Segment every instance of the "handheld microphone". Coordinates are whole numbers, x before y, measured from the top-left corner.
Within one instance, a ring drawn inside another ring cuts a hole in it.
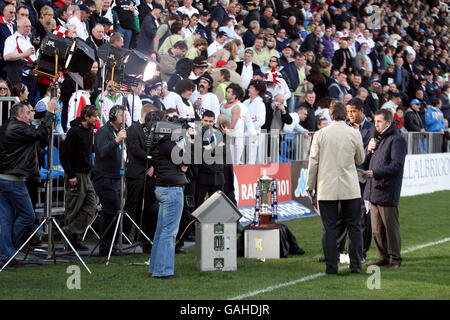
[[[377,130],[373,130],[371,134],[371,139],[374,139],[376,143],[375,149],[371,150],[372,155],[374,153],[377,148],[380,141],[380,134]]]

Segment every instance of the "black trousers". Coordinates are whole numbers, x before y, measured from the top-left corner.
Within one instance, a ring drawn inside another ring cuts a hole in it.
[[[124,209],[137,225],[141,227],[142,207],[144,187],[145,179],[137,179],[127,178],[126,183],[127,192],[126,193],[126,200],[125,204]],[[124,231],[127,236],[130,235],[132,224],[128,218],[124,218]],[[137,235],[138,230],[136,230],[135,239]],[[143,239],[142,235],[138,238]]]
[[[198,184],[197,182],[196,187],[196,191],[195,189],[196,194],[195,205],[197,209],[204,201],[207,194],[208,194],[208,197],[220,190],[224,190],[223,185],[210,185]]]
[[[100,177],[94,177],[93,184],[102,206],[102,210],[100,216],[100,236],[102,237],[99,248],[100,252],[108,252],[110,248],[115,228],[116,216],[120,208],[120,185],[121,181],[120,179],[116,179]],[[114,224],[110,224],[114,221]]]
[[[319,201],[319,207],[324,230],[323,231],[322,242],[326,263],[326,273],[338,273],[338,259],[337,236],[338,206],[342,205],[342,215],[347,227],[350,241],[349,243],[350,269],[361,269],[362,244],[361,221],[360,207],[361,198],[347,200]]]

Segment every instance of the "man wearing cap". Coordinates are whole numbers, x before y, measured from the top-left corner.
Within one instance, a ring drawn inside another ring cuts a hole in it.
[[[297,88],[299,84],[299,78],[297,68],[295,61],[293,57],[295,51],[289,46],[285,46],[282,50],[282,55],[280,59],[280,62],[284,69],[281,69],[281,73],[287,84],[291,93],[291,97],[287,100],[288,112],[294,112],[296,108],[296,103],[294,93]]]
[[[248,13],[244,21],[244,23],[243,25],[247,28],[251,27],[250,26],[250,22],[253,21],[257,21],[259,24],[260,18],[260,13],[255,2],[256,1],[251,0],[249,1],[247,1],[246,6],[247,4]]]
[[[419,132],[424,133],[425,131],[425,126],[423,121],[420,115],[421,103],[418,99],[413,99],[410,104],[410,107],[406,110],[405,115],[405,127],[408,131],[409,132]]]
[[[145,95],[140,95],[140,99],[141,99],[143,105],[150,104],[154,105],[157,109],[161,110],[165,110],[165,108],[162,101],[161,102],[162,87],[162,83],[163,82],[159,81],[157,82],[152,84],[145,87],[144,92],[145,90]]]
[[[154,49],[154,38],[156,34],[158,28],[161,24],[162,8],[159,4],[155,4],[150,12],[146,15],[141,24],[141,31],[137,43],[137,49],[145,53]]]
[[[208,67],[208,63],[206,57],[200,55],[200,56],[195,57],[193,60],[193,69],[190,75],[189,74],[189,79],[195,81],[205,73]]]
[[[426,83],[425,88],[426,86],[426,92],[430,101],[431,101],[436,98],[438,93],[440,93],[440,89],[439,86],[434,79],[432,72],[429,70],[428,69],[425,73]]]
[[[92,12],[86,5],[82,4],[81,4],[78,11],[75,11],[75,15],[74,15],[69,19],[68,23],[76,26],[77,36],[83,40],[86,40],[89,36],[88,26],[87,25],[87,21]]]
[[[208,73],[205,73],[197,79],[197,86],[198,90],[193,93],[190,99],[191,103],[195,106],[195,102],[199,101],[200,103],[195,110],[195,111],[199,118],[203,118],[204,111],[212,111],[215,116],[214,122],[220,113],[220,106],[219,101],[216,95],[212,92],[213,84],[213,80]]]

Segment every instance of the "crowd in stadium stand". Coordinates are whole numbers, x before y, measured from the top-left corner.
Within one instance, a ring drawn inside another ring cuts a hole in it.
[[[131,105],[134,101],[133,119],[128,118],[128,124],[139,119],[142,104],[149,103],[162,110],[175,109],[180,117],[200,119],[204,111],[211,110],[217,115],[227,112],[232,118],[232,128],[239,133],[255,134],[265,129],[286,127],[286,132],[312,132],[317,130],[317,124],[324,118],[330,121],[327,109],[334,99],[346,103],[357,98],[363,106],[367,120],[372,121],[374,112],[385,107],[394,113],[398,128],[403,132],[446,132],[450,116],[448,74],[449,70],[448,5],[443,1],[382,1],[324,0],[292,1],[270,0],[262,1],[194,0],[174,1],[150,0],[82,1],[8,0],[2,1],[2,16],[0,20],[1,71],[0,96],[17,96],[22,101],[26,100],[36,109],[38,119],[46,109],[48,82],[16,62],[35,63],[39,60],[40,44],[48,32],[64,37],[82,39],[98,53],[98,48],[108,41],[114,46],[140,50],[159,62],[159,77],[133,88],[134,94],[127,97]],[[102,97],[102,68],[105,62],[97,56],[90,74],[84,74],[85,85],[78,88],[69,73],[61,73],[58,81],[61,87],[60,100],[62,112],[58,119],[57,130],[62,133],[67,131],[78,110],[85,104],[97,104],[104,123],[108,120],[108,110],[115,104],[121,104],[122,95],[117,95],[106,86]],[[239,111],[231,114],[226,99],[226,87],[236,82],[245,92],[238,100]],[[273,102],[283,105],[281,114],[288,113],[294,121],[278,115]],[[7,117],[7,108],[3,108],[3,123]],[[307,110],[307,117],[299,116]],[[200,78],[205,84],[200,89]]]

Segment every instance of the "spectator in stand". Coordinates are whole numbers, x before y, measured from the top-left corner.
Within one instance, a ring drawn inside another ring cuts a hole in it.
[[[442,104],[441,100],[436,98],[432,100],[432,103],[426,111],[425,116],[425,130],[428,132],[438,132],[443,134],[446,129],[445,121],[443,113],[441,110]],[[447,125],[448,128],[448,122]]]
[[[247,47],[251,47],[253,46],[256,39],[259,34],[260,29],[260,25],[258,21],[254,20],[252,21],[251,21],[246,32],[244,33],[242,37],[244,46]]]
[[[405,128],[406,128],[408,132],[419,132],[424,133],[425,131],[425,126],[420,115],[420,106],[421,104],[419,100],[415,99],[413,99],[410,104],[410,107],[406,110],[405,115]]]
[[[75,14],[68,20],[68,24],[74,25],[76,29],[77,35],[79,37],[83,40],[85,40],[89,37],[90,31],[87,24],[87,21],[92,12],[86,5],[82,4],[79,7],[74,9]]]
[[[187,50],[187,46],[185,42],[181,40],[175,43],[173,47],[169,49],[167,53],[161,56],[161,63],[160,67],[161,73],[161,77],[163,81],[169,81],[171,76],[175,74],[176,70],[176,62],[181,59]]]
[[[185,14],[188,15],[189,19],[190,19],[193,14],[199,14],[199,12],[196,8],[192,6],[193,0],[183,0],[183,6],[178,9],[177,13],[181,14]]]
[[[159,4],[155,4],[152,9],[143,19],[141,23],[141,31],[137,43],[137,48],[143,52],[154,50],[154,43],[155,45],[154,39],[158,29],[162,23],[161,20],[163,8]]]
[[[255,73],[256,72],[260,70],[260,66],[254,63],[253,62],[253,50],[249,49],[246,49],[244,53],[244,60],[239,62],[237,62],[237,67],[236,72],[241,75],[242,80],[244,88],[247,89]]]
[[[299,105],[301,106],[299,107],[303,107],[307,109],[308,113],[307,118],[300,122],[301,126],[310,132],[314,132],[316,128],[315,117],[315,109],[316,95],[314,91],[307,91],[305,95],[305,101]]]
[[[15,17],[16,10],[14,5],[8,4],[3,8],[3,14],[0,18],[0,48],[1,52],[0,63],[0,72],[1,78],[5,79],[7,78],[6,73],[2,70],[5,63],[3,55],[5,42],[8,37],[14,34],[17,30],[16,22],[14,21]]]

